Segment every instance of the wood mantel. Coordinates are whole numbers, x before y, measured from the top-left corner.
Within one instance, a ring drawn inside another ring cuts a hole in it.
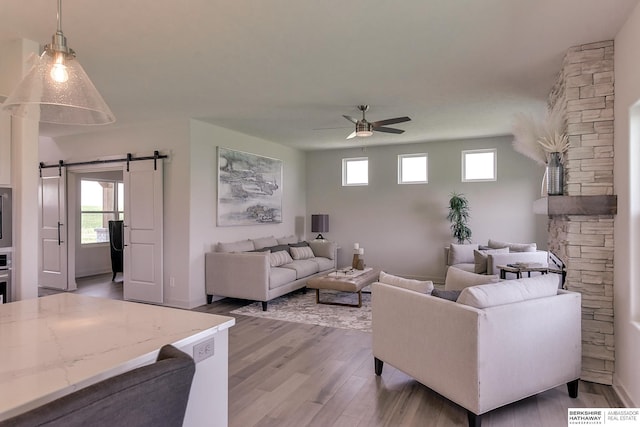
[[[551,196],[542,198],[535,201],[533,205],[534,213],[552,216],[557,215],[617,215],[617,195],[594,195],[592,196]]]

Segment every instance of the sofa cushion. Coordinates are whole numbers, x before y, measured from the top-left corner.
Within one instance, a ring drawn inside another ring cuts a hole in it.
[[[309,260],[314,262],[319,265],[318,266],[318,271],[323,271],[335,268],[335,263],[331,260],[327,258],[323,257],[313,257],[315,258],[310,258]]]
[[[448,267],[447,274],[445,280],[445,290],[461,290],[467,287],[472,286],[498,282],[498,275],[491,275],[477,274],[459,269],[455,267]]]
[[[488,244],[489,247],[495,249],[504,248],[508,248],[512,252],[535,252],[537,249],[537,243],[514,243],[498,241],[489,239]]]
[[[293,261],[291,257],[287,251],[279,251],[275,252],[271,252],[270,255],[270,263],[271,267],[278,267],[292,262]]]
[[[279,238],[276,239],[278,244],[280,245],[291,244],[295,243],[298,241],[297,237],[293,235],[288,235],[290,236],[286,236]]]
[[[317,263],[311,260],[306,259],[304,260],[295,260],[289,263],[283,265],[280,267],[294,270],[296,273],[296,279],[303,278],[314,274],[319,271],[319,267]]]
[[[324,240],[314,240],[309,242],[309,246],[310,246],[313,252],[316,257],[324,257],[333,260],[335,255],[337,244],[336,243]]]
[[[457,290],[443,290],[435,289],[435,287],[431,293],[432,296],[440,298],[449,300],[450,301],[456,301],[461,293],[463,291]]]
[[[228,253],[235,252],[245,252],[254,250],[255,248],[253,241],[249,240],[243,240],[239,241],[226,243],[219,242],[217,246],[217,252],[224,252]]]
[[[552,274],[547,274],[527,278],[503,281],[498,283],[467,287],[461,293],[456,302],[477,308],[485,308],[500,305],[508,304],[532,299],[552,296],[558,294],[558,280],[556,276]]]
[[[281,286],[292,282],[296,280],[296,274],[295,270],[279,267],[271,267],[269,273],[269,288],[274,289]]]
[[[254,247],[255,249],[259,249],[267,247],[270,247],[278,245],[278,242],[274,236],[270,236],[268,237],[253,239]]]
[[[507,247],[498,249],[478,250],[474,250],[474,256],[475,264],[474,273],[481,274],[485,274],[487,271],[487,261],[488,255],[493,254],[505,253],[509,253],[509,248]]]
[[[478,249],[478,244],[459,244],[451,243],[449,247],[448,256],[448,265],[454,265],[464,263],[474,263],[473,251]]]
[[[434,289],[433,282],[431,281],[423,281],[412,279],[405,278],[398,276],[392,275],[381,271],[379,277],[379,282],[399,287],[417,292],[428,294]]]
[[[302,247],[290,247],[290,249],[291,255],[294,260],[305,259],[313,258],[315,256],[313,251],[312,250],[309,246],[304,246]]]

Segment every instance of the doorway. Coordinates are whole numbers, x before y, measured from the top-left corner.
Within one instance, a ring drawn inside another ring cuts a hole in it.
[[[113,294],[112,289],[122,289],[123,272],[119,270],[113,278],[111,242],[108,224],[110,220],[124,220],[124,184],[122,167],[94,166],[96,167],[69,168],[67,176],[69,261],[69,290],[86,286],[90,282],[92,287],[102,287],[105,295]]]

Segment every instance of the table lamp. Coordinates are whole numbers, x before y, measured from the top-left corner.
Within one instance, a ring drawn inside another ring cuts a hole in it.
[[[329,214],[313,214],[311,217],[311,229],[313,233],[317,232],[319,233],[315,240],[325,240],[321,233],[329,231]]]

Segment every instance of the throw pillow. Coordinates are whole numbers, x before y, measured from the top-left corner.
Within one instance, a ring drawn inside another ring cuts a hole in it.
[[[487,261],[488,255],[494,254],[505,253],[509,253],[509,247],[499,249],[479,250],[475,250],[474,253],[475,267],[474,272],[477,274],[485,274],[487,271]]]
[[[336,247],[337,247],[336,243],[324,240],[314,240],[309,242],[309,245],[314,253],[315,257],[324,257],[333,260],[336,252]]]
[[[498,241],[493,240],[489,238],[488,245],[489,247],[495,249],[508,247],[511,252],[535,252],[537,249],[537,243],[514,243]]]
[[[499,283],[495,283],[465,288],[458,299],[458,303],[481,309],[494,306],[507,304],[556,295],[558,292],[559,281],[557,276],[552,274],[547,274],[527,278],[503,281]]]
[[[298,241],[297,237],[293,235],[288,235],[290,236],[280,237],[282,238],[277,238],[277,243],[280,245],[290,244],[295,243]]]
[[[467,287],[478,285],[498,282],[499,279],[498,275],[488,275],[471,273],[454,267],[449,267],[446,274],[445,283],[445,290],[461,290]]]
[[[478,249],[478,244],[457,244],[451,243],[449,247],[448,265],[453,265],[463,263],[474,263],[473,251]]]
[[[449,300],[450,301],[457,301],[458,298],[462,291],[458,290],[444,290],[434,289],[431,293],[432,296],[440,298]]]
[[[270,247],[278,245],[278,241],[273,236],[268,236],[270,237],[259,238],[257,239],[253,239],[253,241],[255,249],[260,249],[266,247]]]
[[[270,253],[270,263],[271,267],[276,267],[293,262],[293,260],[290,255],[287,251],[277,251],[279,252],[274,252]]]
[[[409,279],[385,273],[384,271],[381,271],[379,277],[379,282],[400,287],[406,289],[422,293],[429,294],[434,288],[433,281],[422,281],[413,279]]]
[[[263,249],[268,249],[272,252],[276,252],[283,251],[289,252],[289,246],[287,245],[276,245],[274,246],[273,246],[265,248]]]
[[[287,245],[290,247],[302,247],[309,246],[309,243],[305,241],[300,241],[302,242],[298,242],[290,243]]]
[[[314,254],[312,250],[309,246],[306,246],[302,247],[290,247],[290,249],[291,255],[294,260],[299,260],[313,258]]]

